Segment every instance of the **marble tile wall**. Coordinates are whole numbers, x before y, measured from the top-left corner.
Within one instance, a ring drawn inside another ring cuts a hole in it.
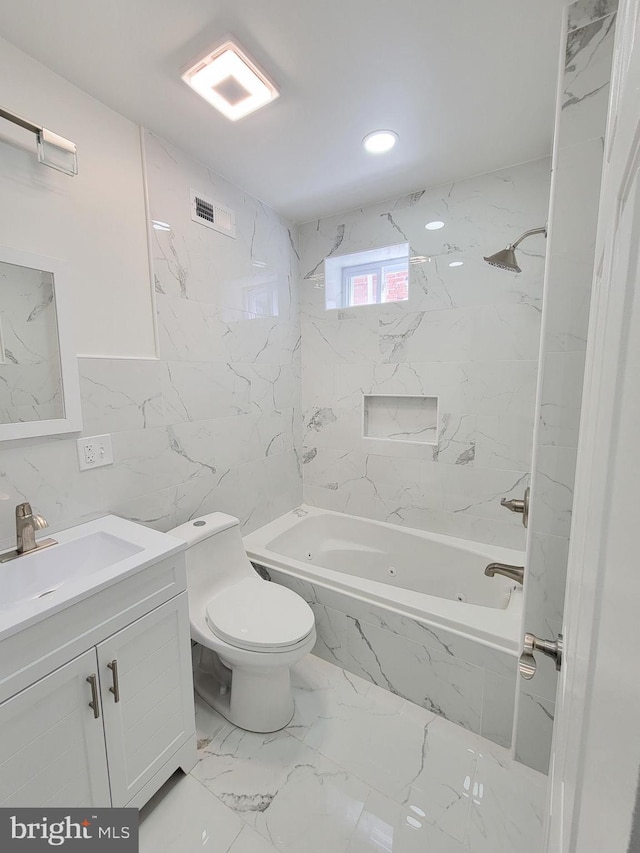
[[[524,619],[526,630],[542,637],[555,637],[561,633],[577,447],[598,208],[615,23],[616,0],[581,0],[568,7],[568,31],[560,117],[555,140],[556,164],[553,185],[553,216],[550,225],[547,279],[544,294],[546,322],[541,347],[541,378],[535,439]],[[557,678],[553,662],[546,658],[538,660],[538,670],[532,682],[521,682],[515,749],[516,757],[532,767],[547,773],[553,724]]]
[[[14,536],[13,505],[28,498],[56,529],[109,511],[164,530],[199,514],[221,509],[241,517],[245,533],[283,514],[302,501],[299,461],[300,341],[297,278],[298,253],[295,230],[275,212],[149,133],[145,136],[151,218],[170,224],[171,231],[154,231],[153,253],[160,345],[160,360],[83,358],[79,359],[84,435],[112,434],[114,465],[80,473],[74,437],[47,438],[0,444],[0,519],[0,541],[9,546]],[[235,210],[238,238],[234,240],[190,220],[190,187]]]
[[[500,507],[500,497],[521,497],[529,477],[536,385],[545,243],[541,236],[523,246],[521,275],[490,267],[481,258],[505,246],[527,229],[547,222],[551,161],[544,159],[302,225],[300,232],[303,387],[303,473],[305,502],[329,509],[515,548],[525,548],[520,520]],[[394,244],[408,241],[412,258],[409,300],[383,305],[324,311],[323,258]],[[436,445],[395,442],[362,436],[362,398],[369,394],[438,396],[439,432]],[[425,230],[426,222],[444,220],[445,227],[437,231]],[[459,259],[463,266],[448,266]]]
[[[393,441],[433,443],[437,440],[437,397],[382,395],[365,395],[363,403],[363,433],[365,437],[379,438]]]
[[[418,619],[403,615],[386,607],[361,601],[346,594],[326,588],[269,568],[272,580],[291,589],[303,597],[314,611],[318,640],[312,653],[407,700],[506,747],[510,747],[513,723],[517,656],[443,629],[436,629]]]

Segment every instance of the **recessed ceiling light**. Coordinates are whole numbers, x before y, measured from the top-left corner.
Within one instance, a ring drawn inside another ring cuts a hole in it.
[[[428,223],[424,226],[428,230],[438,230],[444,227],[446,224],[442,221],[436,220]]]
[[[257,66],[253,60],[233,42],[228,40],[181,74],[182,79],[202,97],[232,121],[236,121],[270,102],[278,97],[279,93],[275,86]]]
[[[362,143],[365,149],[371,153],[384,153],[392,149],[398,139],[398,135],[394,131],[388,130],[380,130],[371,133],[364,137]]]
[[[152,226],[155,230],[164,231],[171,231],[171,227],[168,223],[161,221],[156,220],[152,220]]]
[[[410,256],[410,265],[417,265],[425,263],[431,259],[426,256],[422,256],[416,255],[418,256]]]
[[[458,267],[463,265],[465,263],[462,261],[453,261],[449,263],[449,267]]]
[[[266,268],[268,264],[264,261],[258,260],[254,260],[251,265],[257,268]]]

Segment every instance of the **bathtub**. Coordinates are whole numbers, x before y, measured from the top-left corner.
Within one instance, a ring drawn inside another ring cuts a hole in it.
[[[304,505],[246,536],[244,542],[249,558],[263,574],[301,594],[315,610],[318,639],[314,652],[342,667],[506,746],[510,743],[522,609],[522,589],[504,577],[485,577],[484,566],[494,561],[523,566],[525,553],[310,507]]]

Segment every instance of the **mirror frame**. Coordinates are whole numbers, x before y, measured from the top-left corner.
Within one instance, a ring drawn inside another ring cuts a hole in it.
[[[71,314],[71,302],[67,288],[64,262],[58,259],[37,255],[6,247],[0,245],[0,262],[41,270],[53,274],[54,301],[55,305],[64,411],[66,417],[45,420],[0,424],[0,441],[12,440],[82,431],[82,419],[78,366],[73,337]]]

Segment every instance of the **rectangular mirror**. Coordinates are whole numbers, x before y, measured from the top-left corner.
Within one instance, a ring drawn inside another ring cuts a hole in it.
[[[61,261],[33,255],[0,246],[0,438],[4,440],[63,433],[82,429],[77,362],[70,330],[69,316],[64,287],[64,270]]]

